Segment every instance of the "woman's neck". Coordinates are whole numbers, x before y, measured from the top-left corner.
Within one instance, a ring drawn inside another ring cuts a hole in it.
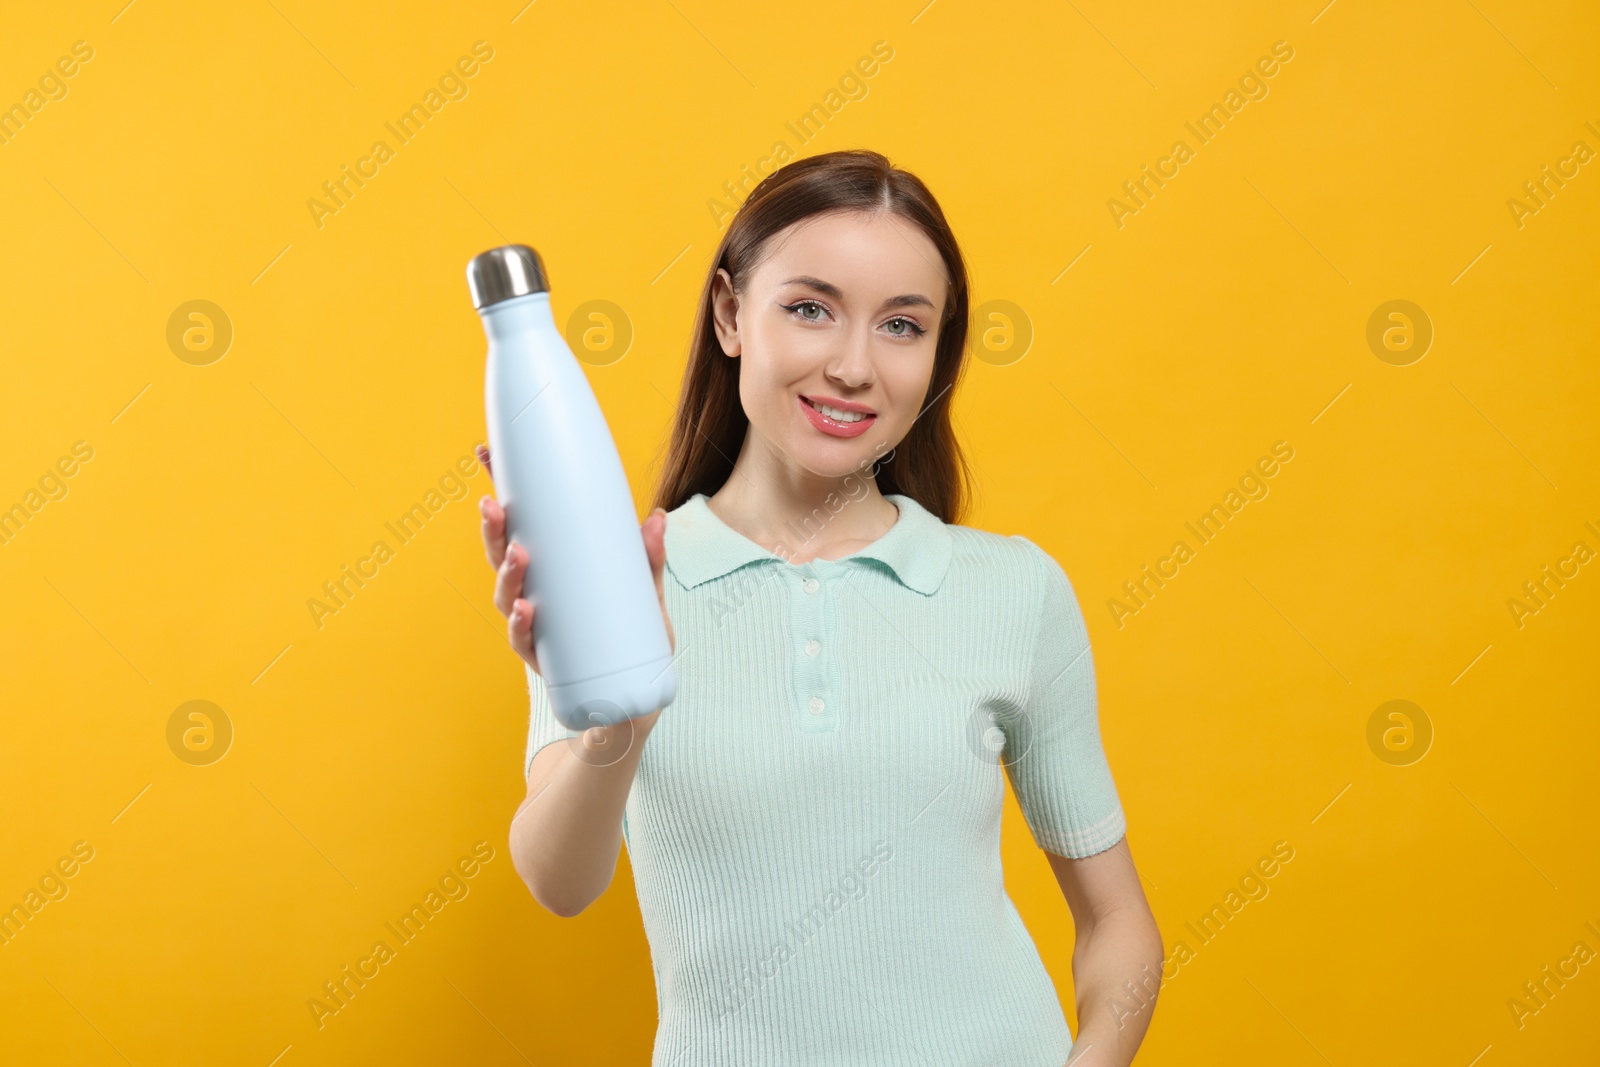
[[[882,494],[873,478],[858,472],[838,478],[824,478],[796,468],[760,470],[743,452],[726,482],[707,502],[722,523],[759,545],[797,564],[819,559],[835,560],[864,548],[888,532],[898,520],[898,508]]]

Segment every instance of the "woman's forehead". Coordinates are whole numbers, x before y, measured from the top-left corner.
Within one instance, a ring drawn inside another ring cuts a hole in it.
[[[871,296],[894,289],[894,294],[922,291],[937,302],[947,284],[942,260],[931,240],[915,224],[891,214],[871,215],[833,213],[802,220],[773,237],[773,244],[754,272],[755,283],[772,288],[798,278],[816,279],[837,287],[846,296]]]

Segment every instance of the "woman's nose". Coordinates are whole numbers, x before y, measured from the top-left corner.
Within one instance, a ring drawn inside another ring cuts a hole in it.
[[[844,347],[827,370],[829,376],[852,388],[857,388],[869,384],[873,378],[873,369],[869,337],[862,335],[852,335],[844,341]]]

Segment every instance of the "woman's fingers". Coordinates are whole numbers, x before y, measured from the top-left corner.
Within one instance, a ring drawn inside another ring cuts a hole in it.
[[[504,508],[491,496],[486,494],[479,502],[482,535],[489,564],[496,568],[500,567],[504,557],[506,545]],[[490,465],[490,454],[487,446],[481,444],[474,447],[479,460],[492,477],[492,469]]]
[[[522,595],[527,561],[526,552],[518,545],[508,544],[504,508],[491,496],[485,495],[480,501],[481,529],[488,561],[496,571],[494,602],[497,609],[507,616],[508,639],[514,650],[538,673],[539,669],[534,648],[532,625],[535,611],[532,603]],[[474,446],[478,459],[493,479],[489,449],[486,445]]]
[[[662,572],[664,561],[664,519],[660,517],[660,509],[658,508],[648,515],[641,528],[648,559],[658,592],[662,590]]]
[[[520,596],[514,599],[511,610],[508,614],[508,637],[511,645],[536,673],[540,673],[536,658],[532,634],[533,606],[530,601]]]
[[[497,609],[507,616],[508,637],[513,649],[538,672],[532,634],[533,604],[522,595],[529,557],[523,547],[507,540],[504,509],[492,497],[486,496],[479,501],[486,555],[496,571],[494,602]],[[675,653],[675,634],[665,605],[664,582],[666,512],[658,507],[646,518],[641,530],[669,641]],[[478,448],[480,462],[488,466],[488,450],[482,447]]]
[[[482,536],[487,558],[491,567],[498,568],[503,562],[506,550],[506,526],[504,510],[492,496],[484,496],[479,503]]]
[[[667,519],[665,511],[658,506],[646,519],[642,527],[642,533],[671,648],[675,651],[675,636],[665,603],[664,586],[665,543],[664,536]]]
[[[494,597],[495,606],[501,613],[509,616],[515,600],[524,596],[524,577],[527,569],[528,559],[526,551],[521,545],[511,543],[506,550],[504,559],[497,570]]]

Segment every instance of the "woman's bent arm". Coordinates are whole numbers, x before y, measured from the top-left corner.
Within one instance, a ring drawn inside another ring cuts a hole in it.
[[[536,753],[529,773],[527,796],[511,820],[510,851],[514,868],[540,904],[560,917],[577,916],[610,886],[622,841],[621,818],[648,735],[659,715],[660,711],[609,727],[594,727],[569,740],[547,744]]]
[[[579,914],[609,887],[621,843],[621,819],[646,739],[662,711],[658,710],[612,727],[594,727],[562,743],[546,743],[534,756],[528,773],[527,796],[512,819],[509,844],[514,867],[540,905],[565,918]],[[526,549],[509,542],[504,507],[487,495],[479,503],[486,557],[497,573],[494,598],[497,609],[506,615],[510,645],[541,679],[533,635],[534,604],[522,596],[529,559]],[[664,579],[666,511],[658,505],[640,527],[670,646],[675,653],[675,636],[665,601]],[[476,447],[479,459],[492,476],[491,458],[486,445]]]
[[[1079,1029],[1069,1060],[1070,1067],[1129,1067],[1150,1023],[1161,981],[1164,947],[1160,931],[1150,910],[1125,837],[1109,849],[1081,860],[1045,853],[1071,910],[1076,930],[1072,964]]]

